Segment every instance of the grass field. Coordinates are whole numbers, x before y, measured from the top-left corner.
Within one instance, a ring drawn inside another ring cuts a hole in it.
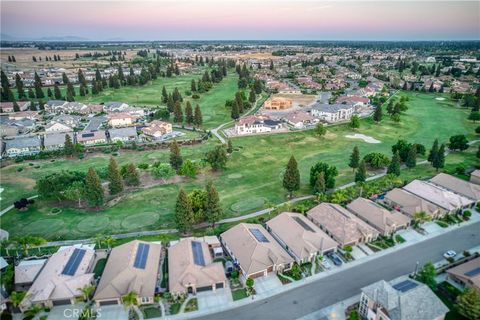
[[[452,134],[465,134],[472,140],[475,125],[466,120],[469,111],[455,107],[452,102],[434,100],[435,94],[407,93],[410,97],[409,110],[398,125],[387,118],[379,126],[370,119],[361,120],[361,128],[356,131],[382,141],[378,144],[370,144],[362,141],[344,138],[353,131],[344,125],[330,127],[326,136],[319,140],[312,131],[234,138],[233,143],[235,150],[227,165],[227,169],[219,174],[209,175],[218,189],[226,217],[238,216],[264,208],[266,203],[278,203],[287,200],[281,182],[283,171],[289,157],[294,154],[298,162],[301,174],[301,188],[296,195],[310,194],[308,183],[310,167],[319,160],[337,166],[340,173],[337,179],[337,186],[353,181],[353,174],[347,163],[353,146],[358,146],[362,155],[375,151],[391,155],[391,146],[399,139],[425,144],[428,150],[435,138],[445,143]],[[52,239],[70,239],[90,237],[98,233],[117,233],[173,227],[173,212],[176,195],[180,187],[190,190],[204,186],[205,181],[199,180],[177,184],[163,185],[129,194],[123,201],[100,212],[87,212],[73,208],[62,208],[61,212],[54,215],[50,211],[55,205],[39,201],[26,212],[10,211],[2,217],[2,225],[12,236],[20,234],[33,234]],[[103,167],[108,165],[108,155],[100,155],[78,160],[37,161],[33,167],[27,163],[17,164],[1,169],[2,185],[6,190],[2,196],[32,194],[35,177],[64,169],[87,170],[88,166]],[[168,161],[168,151],[148,151],[143,153],[121,152],[117,159],[120,164],[128,162],[138,163],[143,162]],[[468,166],[478,164],[473,147],[466,152],[450,154],[447,158],[447,170],[454,169],[459,163]],[[211,140],[204,144],[181,149],[184,158],[199,159],[218,142]],[[404,171],[401,176],[408,179],[435,175],[435,170],[427,165]],[[24,169],[17,173],[19,167]],[[4,196],[11,201],[11,197]]]

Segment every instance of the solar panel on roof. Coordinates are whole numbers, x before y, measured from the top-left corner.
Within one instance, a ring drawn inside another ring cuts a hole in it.
[[[315,232],[315,230],[310,227],[305,221],[298,217],[293,217],[294,220],[306,230],[311,232]]]
[[[478,267],[474,269],[464,273],[465,276],[470,276],[468,277],[474,276],[478,274],[480,274],[480,267]]]
[[[145,269],[146,263],[148,257],[149,249],[149,244],[139,243],[137,249],[136,255],[134,263],[134,267],[140,269]]]
[[[191,244],[194,262],[194,264],[202,266],[205,266],[205,262],[203,254],[203,251],[201,243],[196,241],[192,241]]]
[[[86,250],[76,248],[70,257],[67,263],[62,272],[63,275],[66,275],[73,276],[76,272],[80,263],[82,260],[86,252]]]
[[[94,136],[94,133],[86,133],[82,134],[82,136],[83,138],[92,137]]]
[[[414,282],[409,280],[406,280],[394,285],[393,284],[393,288],[401,292],[405,292],[418,286],[418,284]]]
[[[263,242],[269,242],[269,241],[265,236],[259,229],[255,228],[249,228],[249,230],[253,236],[258,240],[256,241]]]

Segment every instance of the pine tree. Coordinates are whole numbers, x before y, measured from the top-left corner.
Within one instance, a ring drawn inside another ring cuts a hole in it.
[[[18,73],[15,76],[15,85],[17,89],[18,97],[18,99],[21,99],[26,98],[24,89],[24,85],[22,80]]]
[[[185,111],[185,119],[187,124],[190,125],[194,123],[194,117],[192,107],[190,101],[187,101]]]
[[[220,204],[219,196],[217,191],[211,180],[206,184],[206,190],[207,194],[205,206],[205,215],[208,222],[212,224],[212,227],[214,227],[216,222],[221,218],[222,214],[222,210]]]
[[[298,168],[297,163],[293,155],[292,155],[287,165],[285,173],[283,179],[283,186],[289,193],[289,197],[291,198],[293,194],[293,192],[299,189],[300,187],[300,174]]]
[[[358,169],[355,175],[355,182],[359,182],[361,183],[366,181],[367,174],[366,165],[364,160],[362,160],[359,164]]]
[[[96,171],[93,167],[90,167],[87,173],[86,179],[85,192],[85,196],[88,201],[91,205],[98,206],[104,204],[104,192],[101,183],[101,181]]]
[[[256,99],[256,95],[254,90],[252,89],[249,94],[249,102],[253,104],[254,102],[255,104]]]
[[[71,156],[74,154],[75,150],[75,148],[70,136],[71,135],[65,134],[64,151],[65,155],[70,156]]]
[[[316,181],[315,179],[314,192],[315,194],[322,193],[323,193],[326,191],[325,174],[322,170],[317,176]]]
[[[239,110],[238,105],[236,101],[234,101],[232,105],[231,115],[232,119],[236,120],[239,119]]]
[[[230,139],[228,139],[227,144],[227,150],[226,148],[227,153],[231,154],[233,151],[233,147],[232,143]]]
[[[181,105],[179,101],[176,101],[174,107],[174,122],[177,123],[183,123],[183,113]]]
[[[175,101],[173,100],[173,96],[170,94],[169,93],[167,100],[167,108],[170,113],[174,112],[175,106]]]
[[[20,110],[20,108],[18,104],[14,99],[13,101],[13,111],[15,112],[19,112]]]
[[[50,87],[49,89],[48,87],[47,92],[47,97],[51,99],[53,98],[53,93]]]
[[[194,93],[198,90],[197,89],[196,84],[194,79],[192,79],[191,82],[191,92]]]
[[[445,144],[442,144],[438,150],[437,156],[433,159],[432,166],[436,169],[437,173],[439,169],[444,167],[445,165]]]
[[[203,119],[201,111],[200,106],[197,104],[194,111],[194,124],[196,127],[200,127],[202,125],[203,121]]]
[[[433,164],[438,156],[438,152],[439,144],[438,139],[436,139],[433,144],[428,156],[428,160],[433,166]]]
[[[5,71],[1,70],[1,89],[2,87],[1,96],[1,101],[12,101],[13,99],[13,95],[11,90],[9,81],[7,75],[3,72]]]
[[[376,106],[374,113],[373,118],[375,122],[379,123],[382,119],[383,115],[382,112],[382,108],[383,107],[379,106],[377,108]]]
[[[356,145],[353,149],[351,154],[350,157],[349,167],[351,167],[355,172],[355,169],[359,167],[360,160],[360,156],[358,147]]]
[[[35,99],[35,94],[32,88],[30,87],[28,90],[28,98],[31,99]]]
[[[138,171],[133,163],[128,163],[130,164],[127,164],[126,170],[124,178],[125,183],[130,186],[139,186],[140,184],[140,179]]]
[[[237,104],[239,114],[242,114],[244,112],[244,108],[242,96],[240,92],[237,92],[235,95],[235,100]]]
[[[183,99],[177,87],[175,87],[175,88],[172,95],[174,102],[183,102]]]
[[[162,88],[162,101],[163,103],[167,103],[169,98],[169,96],[165,87],[164,85]]]
[[[112,157],[111,156],[108,168],[108,174],[109,186],[110,194],[113,195],[117,194],[123,191],[123,183],[122,178],[119,171],[117,161]]]
[[[176,203],[175,212],[175,219],[177,228],[181,232],[185,232],[191,230],[194,220],[193,211],[187,195],[182,187],[179,192]]]
[[[400,176],[400,155],[398,149],[393,156],[391,161],[389,165],[387,170],[387,174],[392,174],[398,176]]]
[[[415,144],[412,144],[409,149],[408,151],[407,158],[405,162],[406,166],[409,168],[414,168],[416,165],[416,161],[417,149]]]
[[[62,95],[60,90],[57,84],[55,84],[54,87],[54,97],[56,100],[60,100],[62,99]]]
[[[85,86],[87,85],[87,83],[84,75],[82,70],[80,69],[79,69],[77,74],[79,83]]]
[[[67,87],[66,100],[70,102],[75,101],[74,97],[75,95],[75,91],[73,86],[71,82],[70,81],[67,85]]]
[[[457,304],[456,306],[459,313],[466,319],[480,319],[480,292],[474,288],[466,288],[463,293],[460,294],[457,298]]]
[[[178,172],[182,166],[183,162],[183,157],[182,159],[180,148],[178,144],[175,139],[174,139],[172,143],[170,145],[170,164],[173,169]]]

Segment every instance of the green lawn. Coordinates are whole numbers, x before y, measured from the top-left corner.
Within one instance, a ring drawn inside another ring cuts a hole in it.
[[[214,182],[219,192],[222,206],[226,217],[238,216],[264,208],[267,203],[279,203],[287,200],[281,181],[285,165],[292,154],[297,158],[301,175],[301,188],[295,195],[310,194],[308,183],[310,167],[319,160],[337,166],[340,173],[337,179],[337,186],[353,181],[353,174],[347,163],[353,146],[357,145],[362,155],[372,152],[382,152],[390,156],[391,146],[399,139],[425,144],[428,150],[435,138],[445,143],[452,134],[466,134],[472,140],[475,125],[466,120],[468,111],[454,106],[452,102],[435,100],[435,94],[407,93],[411,98],[408,111],[399,124],[392,122],[386,116],[379,126],[370,119],[361,120],[361,128],[355,132],[371,136],[382,142],[378,144],[370,144],[359,140],[347,139],[345,135],[355,133],[345,125],[329,127],[327,135],[322,140],[314,136],[312,131],[233,138],[232,142],[235,150],[228,163],[225,171],[213,175],[206,167],[202,172]],[[27,212],[10,211],[2,217],[2,225],[12,236],[20,234],[33,234],[52,239],[70,239],[90,237],[98,233],[119,233],[173,227],[173,213],[176,196],[180,187],[190,190],[204,186],[205,178],[189,182],[159,186],[128,194],[123,201],[100,212],[88,212],[74,208],[63,208],[61,213],[52,216],[51,208],[57,206],[39,201]],[[34,182],[36,177],[63,169],[87,170],[91,165],[97,168],[107,167],[109,155],[97,155],[78,160],[36,161],[40,168],[23,163],[1,168],[2,188],[12,188],[5,193],[5,202],[12,201],[12,196],[29,195],[33,193]],[[143,162],[168,161],[168,150],[156,150],[138,153],[121,151],[116,158],[120,165],[129,162],[139,163]],[[472,147],[466,152],[449,154],[445,170],[450,171],[462,163],[468,166],[478,163]],[[182,148],[182,156],[189,159],[201,159],[204,153],[218,143],[214,138],[205,144]],[[409,180],[419,177],[433,176],[436,171],[427,164],[413,169],[403,171],[402,178]],[[22,167],[23,171],[17,172],[18,167]]]
[[[107,258],[103,258],[103,259],[98,260],[95,266],[93,271],[95,275],[95,278],[100,278],[103,273],[104,270],[107,262]]]
[[[162,316],[161,311],[158,307],[153,306],[150,306],[141,308],[143,314],[145,319],[158,318]]]
[[[232,292],[232,297],[234,301],[246,298],[247,296],[248,298],[247,292],[245,288],[240,289],[234,290]]]

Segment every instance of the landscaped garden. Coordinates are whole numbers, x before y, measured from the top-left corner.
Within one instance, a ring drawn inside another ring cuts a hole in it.
[[[232,290],[232,297],[234,301],[246,298],[247,296],[248,298],[247,290],[245,288],[241,288],[241,289]]]
[[[401,93],[410,96],[409,109],[398,124],[386,117],[381,124],[376,124],[370,119],[361,119],[361,127],[355,131],[373,137],[382,142],[377,144],[346,138],[352,131],[347,125],[330,126],[325,137],[317,138],[312,131],[233,138],[232,142],[235,150],[228,161],[226,170],[213,174],[205,167],[198,179],[172,184],[165,184],[129,193],[118,203],[98,211],[88,211],[59,203],[37,200],[25,213],[13,210],[2,216],[2,227],[10,232],[11,236],[25,234],[41,236],[47,239],[71,239],[92,237],[99,233],[112,234],[175,227],[173,215],[176,196],[181,187],[189,191],[195,188],[204,188],[206,178],[212,179],[220,195],[220,200],[226,217],[240,216],[263,208],[267,205],[287,201],[281,181],[285,166],[290,156],[294,154],[298,162],[301,175],[301,188],[295,195],[311,194],[308,178],[310,167],[318,161],[325,162],[338,168],[337,186],[353,181],[354,176],[347,164],[352,147],[357,145],[362,156],[371,152],[379,152],[391,156],[391,146],[399,139],[423,144],[429,149],[435,138],[445,143],[453,134],[464,134],[472,140],[475,125],[467,120],[468,110],[459,108],[452,102],[435,100],[435,94]],[[88,155],[85,159],[66,159],[33,161],[34,167],[23,163],[14,164],[1,169],[2,179],[2,209],[19,197],[35,195],[35,181],[38,177],[62,170],[73,169],[86,172],[88,167],[102,168],[108,166],[109,154]],[[144,152],[122,151],[115,158],[120,165],[131,162],[137,165],[141,163],[168,162],[168,150],[153,150]],[[466,151],[450,153],[446,159],[445,171],[453,173],[460,164],[467,167],[479,162],[475,157],[474,147]],[[211,138],[207,143],[181,148],[184,159],[201,160],[206,152],[219,142]],[[436,175],[435,169],[428,165],[420,165],[415,168],[402,171],[401,179],[408,180]],[[217,89],[231,81],[227,77],[218,85]],[[62,212],[53,214],[52,207],[59,207]]]

